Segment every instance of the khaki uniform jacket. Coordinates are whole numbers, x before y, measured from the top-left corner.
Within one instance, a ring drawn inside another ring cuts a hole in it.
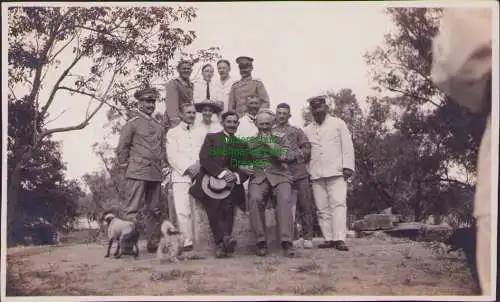
[[[126,123],[121,132],[118,145],[116,149],[117,158],[120,165],[126,168],[126,177],[128,178],[149,181],[162,181],[162,168],[167,167],[164,126],[157,120],[141,112],[137,111],[135,115]]]
[[[283,182],[293,183],[293,176],[291,171],[289,165],[303,160],[301,153],[295,152],[293,150],[293,146],[286,136],[281,133],[277,133],[273,132],[272,134],[278,137],[276,143],[280,146],[280,150],[274,150],[275,152],[280,151],[286,154],[286,160],[282,161],[266,152],[261,152],[262,148],[262,143],[256,142],[249,142],[248,144],[250,152],[249,157],[254,164],[254,174],[250,179],[249,183],[259,184],[267,179],[273,187]],[[259,161],[259,165],[255,163]],[[266,146],[265,149],[269,150]]]
[[[241,117],[245,115],[247,109],[246,106],[246,100],[248,96],[252,96],[257,95],[261,100],[261,108],[270,108],[270,102],[268,94],[266,90],[262,81],[255,79],[250,78],[246,78],[238,81],[234,83],[231,87],[228,100],[228,106],[229,110],[234,111]]]

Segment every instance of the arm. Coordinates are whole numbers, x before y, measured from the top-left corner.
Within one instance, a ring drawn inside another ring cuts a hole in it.
[[[188,161],[182,154],[183,150],[178,150],[178,144],[177,140],[175,136],[175,131],[171,130],[167,132],[166,141],[166,151],[168,158],[168,162],[171,164],[172,168],[176,170],[180,175],[184,175],[186,171],[193,163]]]
[[[300,151],[302,154],[303,159],[306,163],[310,161],[311,157],[311,145],[305,133],[302,129],[298,128],[297,127],[298,137],[298,143]]]
[[[222,156],[214,153],[222,151],[214,142],[215,138],[213,135],[208,134],[205,138],[199,154],[200,161],[200,165],[212,176],[219,178],[221,178],[225,175],[224,171],[228,169],[215,158]]]
[[[233,111],[236,109],[236,104],[234,84],[233,84],[230,89],[230,92],[228,98],[228,110]]]
[[[166,91],[165,112],[164,117],[168,126],[170,127],[174,127],[180,122],[179,113],[179,94],[174,80],[172,80],[167,83],[166,87]]]
[[[130,149],[135,131],[133,126],[129,121],[123,128],[121,132],[118,145],[116,149],[116,153],[119,165],[122,167],[127,167],[129,160]]]
[[[169,167],[168,162],[166,151],[166,134],[164,131],[161,138],[161,166],[163,168],[161,169]]]
[[[267,92],[264,85],[261,81],[257,81],[257,93],[261,101],[261,108],[270,108],[270,100]]]
[[[351,134],[345,122],[341,122],[340,126],[341,138],[341,147],[343,167],[345,169],[349,169],[353,171],[355,170],[355,159],[354,148],[352,139]]]
[[[484,95],[488,85],[492,85],[487,81],[492,71],[492,44],[491,22],[492,14],[490,8],[478,9],[449,8],[445,9],[441,21],[438,35],[433,40],[433,58],[431,76],[434,83],[445,93],[449,95],[457,103],[468,108],[471,112],[477,112],[483,110],[485,106],[485,99]]]

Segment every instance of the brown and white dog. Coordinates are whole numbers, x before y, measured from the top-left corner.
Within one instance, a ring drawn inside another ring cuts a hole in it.
[[[139,234],[134,223],[130,221],[123,220],[117,217],[111,212],[105,212],[102,219],[107,225],[108,244],[107,251],[105,257],[109,257],[112,246],[114,241],[117,241],[117,246],[114,255],[117,259],[121,257],[123,253],[123,249],[127,246],[133,245],[135,248],[135,253],[132,253],[136,259],[139,255],[138,242],[139,238]]]
[[[178,257],[182,254],[184,247],[184,237],[182,233],[168,220],[164,220],[161,225],[161,239],[157,251],[157,259],[162,261],[165,253],[168,258],[166,259],[170,262],[180,262]]]

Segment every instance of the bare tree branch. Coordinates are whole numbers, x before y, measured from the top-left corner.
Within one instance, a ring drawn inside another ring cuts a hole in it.
[[[51,120],[47,121],[46,124],[48,124],[56,120],[63,114],[68,111],[66,109],[64,110],[57,115],[56,117]]]

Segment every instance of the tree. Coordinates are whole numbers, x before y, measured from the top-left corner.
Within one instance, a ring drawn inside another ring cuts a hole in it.
[[[31,157],[19,171],[20,183],[19,193],[20,199],[18,206],[18,218],[23,216],[32,217],[43,217],[59,229],[68,229],[76,216],[77,201],[84,194],[76,181],[67,181],[65,175],[66,166],[62,161],[60,150],[60,145],[49,137],[41,142],[39,148],[33,152]],[[30,119],[30,115],[33,111],[30,103],[21,101],[10,103],[8,131],[9,132],[8,149],[12,151],[14,141],[10,137],[14,137],[21,142],[27,140],[29,128],[23,121]],[[11,175],[13,168],[14,152],[8,152],[8,175]],[[22,223],[25,219],[17,219],[17,223]]]
[[[424,206],[421,202],[426,201],[428,206],[437,202],[430,202],[433,193],[459,189],[465,190],[464,195],[469,196],[474,187],[470,177],[466,177],[468,181],[464,182],[449,177],[450,169],[454,166],[461,166],[467,175],[475,173],[477,153],[481,135],[484,128],[486,114],[472,114],[456,105],[434,85],[430,77],[432,58],[432,40],[437,33],[442,9],[426,8],[391,8],[386,11],[391,17],[397,30],[385,36],[384,45],[365,55],[367,63],[371,66],[371,74],[380,92],[392,92],[395,96],[383,100],[391,109],[395,118],[394,128],[398,130],[403,140],[412,151],[407,155],[414,159],[407,164],[412,164],[412,177],[408,179],[409,183],[415,190],[410,201],[413,205],[416,215],[420,215]]]
[[[197,36],[192,30],[187,32],[176,26],[180,23],[189,22],[196,17],[196,10],[191,7],[88,7],[10,7],[8,13],[8,22],[9,48],[8,52],[9,72],[8,80],[9,94],[9,111],[15,103],[21,103],[30,108],[30,112],[24,112],[23,116],[13,117],[22,120],[25,136],[17,137],[9,127],[9,145],[11,174],[8,179],[8,226],[12,226],[18,208],[22,169],[50,136],[57,133],[84,129],[103,106],[114,108],[114,112],[122,114],[130,107],[128,95],[133,89],[146,86],[156,79],[164,79],[172,73],[171,60],[185,47],[191,44]],[[94,109],[87,111],[81,122],[66,127],[48,128],[49,110],[59,93],[67,93],[77,99],[88,99],[97,103]],[[205,55],[210,56],[218,49],[211,48],[195,55],[203,59]],[[67,63],[61,60],[68,57],[72,58]],[[55,79],[54,83],[49,82],[49,78]]]

